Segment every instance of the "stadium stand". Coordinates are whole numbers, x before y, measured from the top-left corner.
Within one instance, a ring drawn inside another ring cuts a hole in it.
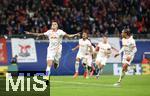
[[[59,23],[60,28],[64,30],[69,33],[75,33],[79,32],[84,28],[88,28],[89,30],[90,36],[95,37],[101,36],[101,34],[107,34],[111,36],[118,36],[124,26],[126,26],[130,27],[132,32],[138,35],[134,35],[138,38],[148,38],[150,37],[149,18],[150,11],[148,7],[149,7],[149,0],[0,0],[0,29],[1,35],[6,35],[10,36],[15,35],[19,35],[24,34],[24,30],[35,32],[44,32],[50,28],[51,22],[52,19],[57,20]]]

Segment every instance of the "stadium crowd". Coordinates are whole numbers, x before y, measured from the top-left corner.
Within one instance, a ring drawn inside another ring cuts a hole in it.
[[[59,24],[60,28],[61,28],[68,33],[75,33],[79,32],[84,28],[89,29],[90,36],[96,37],[101,35],[102,34],[114,35],[117,36],[121,31],[124,26],[128,26],[134,34],[148,34],[149,31],[150,33],[150,27],[149,29],[150,23],[150,1],[148,0],[0,0],[0,30],[1,34],[5,34],[9,35],[16,34],[24,34],[24,30],[35,32],[44,32],[49,29],[51,24],[51,20],[57,20]]]

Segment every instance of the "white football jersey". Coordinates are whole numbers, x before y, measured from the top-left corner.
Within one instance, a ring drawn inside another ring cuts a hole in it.
[[[48,36],[49,40],[49,47],[50,49],[54,49],[54,50],[60,46],[61,44],[62,46],[62,41],[63,37],[66,33],[62,30],[58,29],[55,33],[53,30],[49,30],[43,34],[47,36]]]
[[[86,52],[90,55],[92,55],[92,53],[90,47],[88,47],[88,52]],[[93,52],[95,50],[94,46],[91,45],[92,49]]]
[[[108,43],[99,42],[98,45],[99,49],[98,54],[102,54],[100,55],[106,57],[108,56],[104,53],[108,51],[109,48],[111,51],[111,45]]]
[[[85,54],[84,55],[88,53],[89,49],[88,51],[89,46],[91,46],[91,42],[87,39],[86,40],[80,39],[79,40],[79,53]]]
[[[127,39],[123,38],[122,40],[122,44],[124,47],[124,49],[123,54],[126,55],[130,55],[134,54],[133,51],[137,50],[136,46],[135,41],[131,35],[130,38]]]

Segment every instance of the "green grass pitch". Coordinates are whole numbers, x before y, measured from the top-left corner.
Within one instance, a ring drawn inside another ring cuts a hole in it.
[[[88,79],[84,79],[83,76],[79,76],[77,79],[73,79],[72,76],[51,76],[50,78],[50,96],[150,96],[150,75],[146,75],[130,76],[126,76],[123,80],[121,87],[114,87],[113,84],[118,80],[118,76],[108,75],[103,75],[97,80],[93,77]],[[0,96],[48,96],[47,93],[49,94],[48,92],[36,92],[32,90],[33,91],[27,92],[28,91],[22,92],[19,91],[15,92],[6,92],[5,85],[6,83],[4,78],[0,79]]]
[[[120,87],[114,87],[113,84],[118,80],[118,76],[103,75],[97,80],[93,77],[94,78],[84,79],[81,75],[79,78],[75,79],[72,78],[72,76],[52,76],[50,79],[51,83],[50,92],[50,96],[150,96],[150,75],[131,76],[127,76],[124,78],[122,83]]]

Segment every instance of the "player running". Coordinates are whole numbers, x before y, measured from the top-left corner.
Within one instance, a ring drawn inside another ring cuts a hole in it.
[[[92,57],[90,57],[90,54],[93,52],[91,43],[89,39],[88,38],[88,33],[84,31],[83,30],[82,37],[83,38],[79,39],[79,45],[78,45],[74,48],[72,49],[73,51],[79,48],[79,50],[76,57],[75,68],[75,73],[73,77],[73,78],[77,78],[79,73],[78,71],[79,69],[79,62],[82,60],[83,65],[85,70],[84,77],[87,78],[88,78],[88,74],[87,76],[88,70],[88,66],[91,66],[92,61]]]
[[[122,69],[122,73],[120,75],[118,82],[115,84],[113,85],[117,86],[120,85],[121,81],[125,75],[125,71],[126,72],[128,67],[131,63],[137,50],[136,46],[135,41],[133,38],[133,36],[131,36],[130,31],[129,29],[123,29],[121,36],[122,34],[122,47],[119,52],[120,53],[118,53],[114,56],[116,57],[122,53],[123,51],[123,57],[122,62],[123,64]]]
[[[49,39],[49,45],[47,49],[47,62],[46,75],[45,80],[46,78],[46,83],[48,86],[49,82],[49,78],[51,70],[52,63],[53,65],[54,63],[54,67],[55,69],[58,68],[59,64],[59,61],[61,57],[62,45],[62,41],[63,37],[72,38],[76,36],[80,36],[79,32],[78,34],[73,34],[71,35],[64,32],[63,30],[59,29],[58,28],[58,23],[56,21],[52,21],[51,29],[44,33],[36,33],[26,32],[26,34],[30,34],[38,36],[46,35]]]
[[[95,67],[94,67],[94,56],[93,56],[94,55],[93,52],[95,50],[95,47],[94,47],[95,45],[91,43],[92,44],[91,47],[92,47],[92,52],[91,50],[90,47],[88,48],[88,52],[87,52],[88,54],[85,56],[85,58],[87,61],[86,62],[83,62],[83,66],[84,66],[85,72],[84,72],[84,78],[88,78],[88,75],[90,75],[90,77],[92,77],[94,73]],[[89,39],[90,40],[90,39]],[[91,41],[90,42],[91,42]],[[87,63],[87,64],[86,63]],[[86,65],[85,64],[86,64]]]
[[[95,52],[96,53],[97,53],[96,59],[96,62],[95,62],[97,66],[97,73],[96,78],[98,79],[100,75],[101,71],[102,73],[103,68],[106,64],[107,59],[110,57],[111,51],[111,46],[108,42],[108,38],[105,36],[103,36],[102,39],[102,41],[98,43],[98,44],[95,49]],[[97,52],[96,51],[98,50],[98,52]]]

